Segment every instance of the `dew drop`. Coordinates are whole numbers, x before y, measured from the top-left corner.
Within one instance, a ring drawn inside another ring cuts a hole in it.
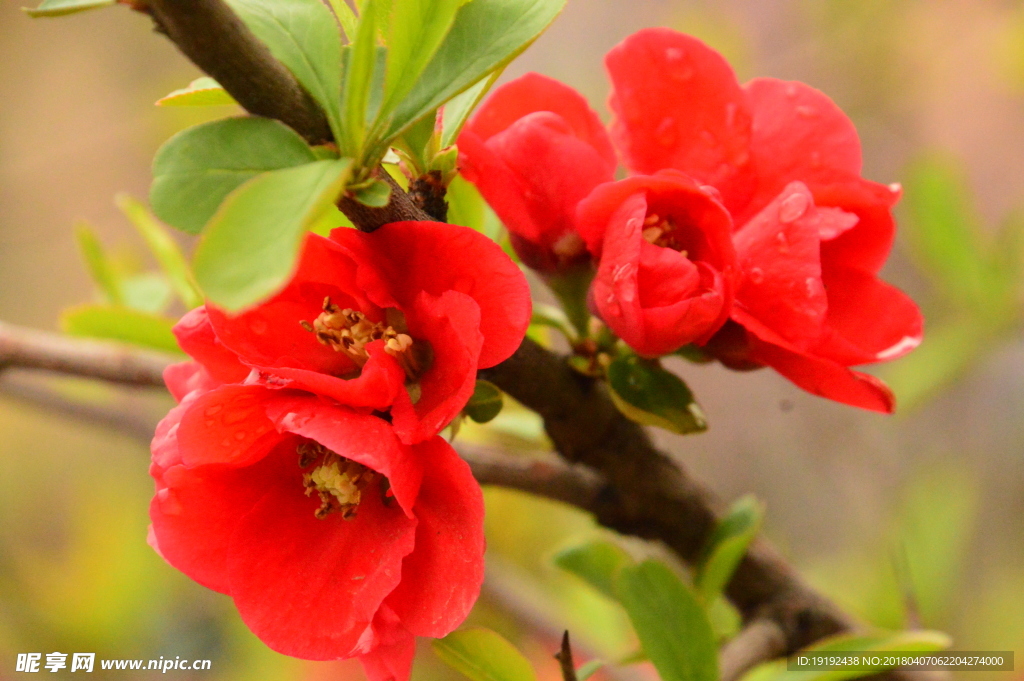
[[[223,405],[218,404],[207,407],[204,411],[204,415],[208,417],[213,417],[223,409]]]
[[[786,87],[786,93],[787,97],[791,98],[795,98],[797,95],[797,88],[795,84],[791,83]]]
[[[631,273],[632,267],[630,263],[625,263],[616,268],[613,274],[613,282],[619,282],[624,279],[628,277]]]
[[[748,278],[750,282],[756,285],[761,284],[764,280],[764,273],[762,269],[757,267],[752,267],[748,272]]]
[[[265,334],[268,330],[268,325],[266,321],[258,317],[250,320],[249,324],[250,330],[255,334],[260,335]]]
[[[822,163],[821,155],[819,151],[815,151],[810,154],[810,162],[812,167],[817,168],[821,167]]]
[[[628,219],[626,223],[626,228],[629,230],[635,230],[640,228],[643,223],[642,219],[638,217]]]
[[[900,182],[895,182],[888,185],[889,190],[894,194],[898,194],[902,192],[902,186]]]
[[[608,315],[613,316],[621,316],[622,312],[621,307],[614,293],[608,295],[606,302],[606,308],[604,312]]]
[[[818,112],[816,108],[811,106],[804,105],[800,105],[795,108],[796,112],[801,116],[807,118],[813,118],[817,116]]]
[[[250,412],[243,409],[235,409],[226,413],[222,418],[222,422],[226,425],[232,425],[240,422],[246,419]]]
[[[225,438],[225,439],[221,441],[220,446],[226,448],[228,448],[232,446],[232,441],[231,443],[230,439]]]
[[[776,236],[776,241],[778,245],[779,252],[784,254],[789,252],[789,244],[788,239],[786,235],[782,230]]]
[[[237,431],[234,435],[235,439],[240,442],[246,439],[247,435],[245,431]]]
[[[809,207],[809,201],[807,195],[803,193],[794,193],[782,200],[779,209],[779,220],[783,223],[792,223],[804,215]]]

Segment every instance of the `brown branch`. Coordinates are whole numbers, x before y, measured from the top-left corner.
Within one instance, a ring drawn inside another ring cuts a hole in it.
[[[644,429],[622,416],[600,384],[573,371],[562,359],[527,338],[511,359],[479,374],[543,417],[548,434],[566,460],[591,467],[609,482],[589,508],[601,524],[626,534],[663,541],[685,561],[694,565],[718,521],[712,494],[654,447]],[[772,620],[785,635],[784,653],[791,653],[824,637],[857,628],[857,622],[808,586],[765,540],[755,540],[725,591],[746,622],[762,619]]]
[[[422,210],[413,200],[383,168],[377,170],[377,176],[389,183],[392,188],[391,199],[386,206],[379,208],[372,207],[361,203],[349,196],[343,196],[338,203],[338,208],[362,231],[371,232],[386,224],[404,221],[429,221],[434,219]]]
[[[53,372],[103,380],[126,385],[157,387],[164,387],[162,372],[174,359],[167,355],[109,343],[76,339],[36,330],[27,329],[0,322],[0,371],[16,367],[47,370]]]
[[[563,635],[559,652],[553,656],[559,662],[562,675],[564,681],[577,681],[576,672],[570,642],[569,631],[565,630]]]
[[[763,619],[750,622],[738,635],[723,646],[719,654],[719,681],[736,681],[752,668],[765,661],[785,655],[786,641],[785,634],[775,621]]]
[[[138,6],[153,18],[158,30],[163,33],[194,63],[212,77],[250,113],[279,120],[290,126],[312,144],[321,144],[332,140],[332,134],[325,114],[289,71],[279,62],[222,0],[146,0]]]

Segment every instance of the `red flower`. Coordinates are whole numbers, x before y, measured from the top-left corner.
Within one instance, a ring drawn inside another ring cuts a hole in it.
[[[477,596],[483,576],[483,497],[467,466],[443,439],[435,437],[411,446],[402,444],[385,420],[306,394],[254,385],[224,385],[211,391],[194,390],[159,424],[154,440],[151,471],[158,491],[151,505],[151,544],[171,564],[205,586],[232,596],[244,622],[272,649],[298,657],[323,660],[359,656],[373,681],[407,680],[416,636],[444,637],[465,618]]]
[[[592,302],[602,320],[640,354],[652,357],[667,354],[690,342],[705,342],[727,320],[731,306],[735,273],[735,254],[731,238],[732,221],[713,188],[702,188],[686,176],[675,171],[663,171],[655,175],[635,177],[599,186],[579,206],[580,230],[600,264],[591,289]]]
[[[848,367],[893,359],[917,347],[923,327],[918,309],[903,293],[879,280],[877,274],[887,258],[896,231],[891,212],[900,191],[861,179],[861,147],[853,123],[823,94],[802,84],[759,78],[741,88],[725,60],[701,42],[667,29],[647,29],[632,35],[608,54],[606,63],[613,82],[611,106],[616,115],[611,134],[632,171],[644,174],[671,167],[718,189],[736,227],[736,245],[743,277],[730,322],[706,348],[732,366],[769,365],[803,388],[828,398],[869,409],[892,411],[892,393],[878,380]]]
[[[405,222],[386,225],[370,235],[350,229],[334,230],[330,239],[309,235],[293,280],[278,295],[235,317],[210,305],[187,314],[175,329],[181,347],[204,366],[202,374],[168,375],[169,386],[179,398],[191,389],[212,381],[304,390],[365,412],[391,410],[395,430],[404,443],[415,443],[433,437],[458,414],[472,394],[478,369],[489,367],[508,357],[520,344],[530,317],[529,291],[523,275],[494,242],[467,228],[428,222]]]
[[[613,179],[616,163],[615,153],[600,120],[581,95],[563,84],[535,73],[530,73],[497,89],[474,115],[458,139],[461,171],[478,189],[508,228],[513,245],[524,262],[532,268],[546,272],[562,271],[587,258],[587,252],[575,228],[575,207],[596,185]]]

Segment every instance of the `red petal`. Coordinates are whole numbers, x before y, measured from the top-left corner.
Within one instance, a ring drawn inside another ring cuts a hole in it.
[[[823,328],[828,302],[821,278],[820,249],[820,233],[823,222],[833,217],[834,213],[820,213],[814,205],[810,192],[802,183],[794,182],[734,235],[741,280],[736,295],[736,304],[791,342],[804,347],[818,338]]]
[[[155,468],[157,491],[150,505],[152,533],[159,554],[170,564],[204,586],[223,593],[231,592],[227,572],[227,559],[229,542],[240,520],[260,498],[266,488],[274,483],[277,472],[276,465],[267,463],[271,456],[253,465],[237,468],[222,466],[203,466],[192,469],[170,462],[166,449],[163,458],[167,469]],[[175,446],[165,441],[164,446]]]
[[[825,273],[824,281],[828,290],[829,304],[827,323],[830,333],[815,349],[815,353],[848,365],[871,363],[895,359],[911,351],[920,344],[923,333],[923,321],[919,308],[906,294],[874,276],[857,270],[833,268]]]
[[[359,654],[359,659],[362,664],[368,681],[408,681],[416,648],[414,636],[406,630],[385,604],[380,609],[372,627],[368,629],[360,643],[360,648],[364,645],[370,646],[368,652]]]
[[[423,466],[409,447],[400,444],[391,427],[382,419],[333,405],[318,398],[298,395],[279,395],[267,401],[266,412],[280,430],[296,434],[313,440],[342,456],[367,466],[388,478],[392,492],[402,508],[411,517],[423,475]]]
[[[239,315],[231,316],[211,306],[208,314],[218,339],[250,365],[262,368],[290,367],[339,376],[351,373],[357,368],[347,357],[318,342],[315,335],[300,326],[301,321],[311,322],[320,314],[325,297],[329,296],[338,307],[360,310],[376,321],[384,317],[362,291],[356,280],[356,264],[348,254],[332,241],[309,234],[293,279],[282,292],[256,307]]]
[[[214,379],[205,368],[197,362],[188,361],[169,365],[163,370],[163,379],[173,397],[180,403],[193,390],[209,391],[221,385],[221,381]]]
[[[575,231],[575,210],[578,203],[598,184],[613,180],[615,164],[606,162],[593,147],[573,136],[568,124],[556,115],[548,112],[538,112],[526,116],[482,144],[471,132],[460,137],[460,163],[468,180],[476,184],[480,192],[513,234],[536,245],[531,249],[523,249],[522,256],[528,257],[527,264],[543,271],[553,271],[579,260],[585,252],[580,243],[576,251],[566,247],[565,237]]]
[[[802,389],[817,395],[849,405],[883,413],[892,413],[895,408],[895,399],[890,389],[880,380],[870,375],[851,370],[836,362],[802,353],[764,342],[755,337],[751,337],[751,357],[770,366]]]
[[[596,254],[603,254],[592,287],[592,300],[603,320],[637,352],[646,356],[660,356],[690,342],[705,340],[727,319],[732,296],[735,256],[730,235],[732,222],[723,207],[690,179],[672,170],[652,176],[640,176],[599,186],[579,207],[580,230]],[[646,215],[673,216],[685,235],[687,255],[648,243],[641,234]]]
[[[272,388],[285,388],[305,390],[322,396],[331,398],[346,406],[379,410],[385,410],[392,405],[397,394],[403,389],[405,374],[394,358],[384,351],[383,341],[374,341],[365,346],[369,357],[357,376],[350,378],[342,378],[304,369],[277,367],[258,373],[255,383]]]
[[[747,214],[758,211],[769,202],[791,181],[809,182],[826,170],[859,176],[861,168],[861,148],[856,129],[847,116],[823,93],[803,83],[766,78],[758,78],[745,85],[753,115],[751,149],[758,175],[757,193]]]
[[[177,435],[183,464],[189,468],[208,464],[247,465],[264,456],[280,438],[266,414],[265,408],[269,393],[265,388],[254,386],[225,385],[198,397],[185,412]]]
[[[616,117],[611,130],[613,140],[624,155],[627,166],[636,173],[652,173],[665,168],[675,168],[719,189],[728,206],[744,204],[753,190],[749,151],[751,118],[745,92],[741,89],[729,64],[716,52],[698,40],[665,28],[650,28],[633,34],[609,52],[605,61],[613,86],[610,105]]]
[[[473,393],[482,338],[479,329],[480,310],[473,299],[456,291],[448,291],[438,298],[422,291],[408,317],[410,333],[414,338],[428,338],[433,352],[433,364],[419,379],[420,397],[415,406],[406,392],[400,392],[392,409],[394,429],[404,443],[416,443],[433,437],[458,415]]]
[[[833,239],[822,243],[822,263],[826,271],[834,266],[860,269],[867,272],[877,273],[886,261],[894,240],[896,227],[891,212],[900,197],[902,189],[898,185],[886,186],[853,176],[838,176],[809,183],[817,205],[837,207],[858,217],[858,224]]]
[[[211,375],[221,382],[230,383],[242,381],[249,374],[249,368],[241,363],[236,355],[223,345],[216,337],[205,306],[194,309],[185,314],[174,327],[173,331],[182,350],[203,365]]]
[[[415,549],[403,562],[401,583],[387,599],[387,603],[395,612],[409,631],[418,636],[443,637],[459,626],[467,616],[477,598],[484,575],[483,497],[480,488],[468,466],[442,438],[436,437],[415,447],[415,453],[424,462],[426,473],[415,510],[418,521]]]
[[[609,138],[599,117],[591,108],[585,98],[573,89],[555,80],[536,73],[528,73],[493,91],[465,127],[465,131],[470,132],[485,141],[513,125],[518,120],[534,112],[544,111],[556,114],[569,126],[572,135],[593,148],[613,172],[616,162],[616,157]]]
[[[277,457],[277,477],[257,504],[240,521],[228,549],[229,588],[244,622],[263,642],[276,651],[301,658],[323,660],[350,656],[387,594],[393,590],[401,578],[401,560],[413,549],[416,521],[407,517],[397,505],[384,506],[381,494],[364,493],[355,519],[345,520],[336,512],[319,521],[314,515],[319,501],[304,495],[301,472],[293,457]]]
[[[473,298],[480,307],[480,330],[485,337],[477,368],[487,368],[507,358],[517,349],[523,338],[531,316],[531,302],[529,288],[523,274],[495,242],[471,229],[442,223],[422,221],[391,223],[369,234],[347,229],[334,230],[330,237],[345,245],[365,243],[375,256],[372,269],[380,273],[403,310],[410,309],[422,290],[439,297],[449,290],[461,292]]]

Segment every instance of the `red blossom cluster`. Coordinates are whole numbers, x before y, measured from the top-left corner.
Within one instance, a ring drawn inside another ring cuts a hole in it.
[[[912,350],[921,340],[922,320],[914,301],[877,277],[893,243],[895,225],[890,211],[901,195],[898,185],[884,186],[861,178],[861,148],[854,125],[826,95],[802,83],[759,78],[741,87],[727,61],[700,41],[668,29],[654,28],[638,32],[610,51],[605,62],[613,84],[610,105],[615,117],[609,132],[579,93],[542,75],[529,74],[498,89],[473,117],[459,139],[460,166],[511,231],[513,245],[525,263],[553,277],[592,258],[597,267],[589,298],[590,309],[639,354],[656,358],[692,344],[733,369],[769,366],[807,391],[854,406],[890,413],[895,408],[892,393],[880,380],[849,367],[894,359]],[[617,148],[630,176],[615,180]]]
[[[150,542],[165,559],[200,583],[232,596],[246,624],[274,650],[309,659],[361,658],[372,681],[408,678],[416,636],[444,637],[468,615],[483,579],[482,495],[467,466],[438,434],[459,415],[474,391],[477,371],[507,359],[522,341],[530,316],[530,294],[522,273],[495,243],[469,228],[430,222],[400,222],[368,234],[340,228],[327,237],[308,236],[293,279],[278,295],[238,315],[208,304],[187,314],[174,330],[181,346],[194,360],[168,368],[166,382],[179,403],[160,424],[153,441],[151,474],[156,481]],[[860,144],[852,124],[826,96],[803,84],[761,78],[741,87],[723,58],[694,39],[662,28],[637,32],[607,55],[615,120],[609,133],[579,93],[533,73],[497,89],[458,139],[462,169],[504,221],[523,262],[549,276],[593,270],[589,306],[612,330],[642,356],[657,357],[691,344],[734,369],[768,365],[810,392],[868,409],[891,411],[893,398],[882,382],[848,367],[896,358],[919,343],[922,323],[914,302],[876,276],[892,246],[897,189],[860,178]],[[617,149],[630,173],[616,181]]]
[[[467,228],[429,222],[392,223],[371,234],[340,228],[327,239],[310,234],[292,282],[276,296],[241,315],[230,315],[209,304],[188,313],[174,329],[181,346],[195,361],[170,366],[164,378],[179,404],[159,425],[153,443],[151,473],[158,489],[151,505],[151,544],[167,561],[203,585],[231,596],[247,626],[271,648],[298,657],[323,660],[359,656],[372,680],[407,679],[417,636],[442,637],[462,623],[476,599],[483,577],[483,506],[481,493],[467,466],[438,432],[458,415],[473,392],[477,371],[502,361],[519,346],[530,317],[529,291],[523,275],[494,242]]]

